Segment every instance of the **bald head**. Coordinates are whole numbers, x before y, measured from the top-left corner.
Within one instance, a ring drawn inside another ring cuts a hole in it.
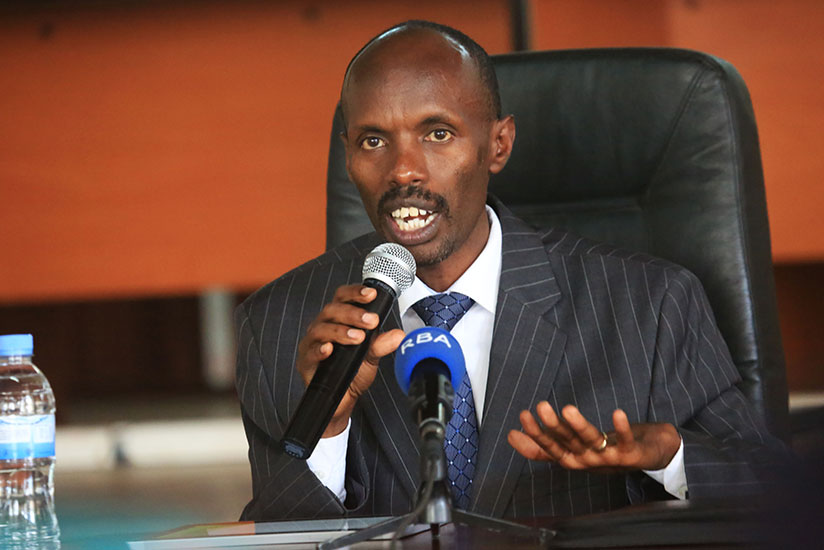
[[[409,21],[397,25],[381,33],[368,42],[354,57],[347,68],[341,92],[341,106],[345,122],[347,111],[347,98],[354,86],[386,86],[391,80],[391,76],[402,71],[419,73],[423,79],[450,76],[462,77],[477,83],[472,99],[483,104],[488,121],[501,118],[501,108],[496,75],[487,53],[472,39],[453,28],[425,21]]]

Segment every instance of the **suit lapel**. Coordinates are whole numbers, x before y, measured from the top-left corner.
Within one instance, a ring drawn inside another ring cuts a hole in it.
[[[502,269],[496,311],[482,428],[480,434],[478,463],[470,507],[476,513],[502,517],[526,460],[507,443],[507,434],[512,429],[520,429],[519,414],[522,409],[533,409],[537,402],[548,397],[565,347],[566,334],[550,321],[548,314],[562,297],[540,236],[492,196],[489,200],[500,218],[502,233]],[[413,502],[420,482],[417,426],[413,424],[407,402],[394,377],[393,354],[382,360],[375,381],[360,402],[381,447]],[[397,303],[383,325],[383,331],[401,327]]]
[[[507,443],[507,433],[513,429],[520,429],[519,415],[521,410],[534,408],[537,402],[548,397],[565,347],[566,334],[548,319],[548,313],[562,297],[540,236],[509,212],[502,204],[492,201],[501,222],[502,232],[502,267],[489,367],[485,406],[479,444],[478,469],[475,474],[471,508],[474,512],[494,516],[502,516],[526,460]]]
[[[357,403],[363,410],[366,420],[370,425],[382,449],[412,501],[417,493],[420,478],[419,469],[419,458],[420,454],[417,444],[417,427],[413,424],[411,414],[407,404],[408,398],[403,393],[395,380],[393,364],[395,354],[391,354],[381,360],[375,381]],[[351,269],[352,276],[349,283],[361,282],[360,266],[368,252],[385,240],[373,233],[353,242],[355,259],[358,269]],[[384,321],[381,332],[401,327],[399,311],[396,302],[390,314]],[[353,422],[350,438],[359,439],[358,429],[364,429]]]
[[[407,397],[400,388],[394,376],[394,353],[382,359],[374,382],[361,400],[367,420],[371,425],[381,447],[413,502],[420,482],[418,438],[417,428],[413,423]],[[401,327],[399,312],[396,302],[389,317],[385,321],[381,331],[387,331]]]

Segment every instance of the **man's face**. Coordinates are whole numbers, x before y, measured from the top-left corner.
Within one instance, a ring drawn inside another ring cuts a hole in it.
[[[488,236],[488,222],[484,208],[490,171],[500,170],[495,163],[496,131],[500,123],[490,116],[486,91],[482,86],[474,63],[439,35],[428,33],[423,41],[411,42],[409,37],[400,37],[352,71],[344,89],[346,124],[345,142],[349,175],[358,188],[369,216],[376,230],[387,239],[407,247],[420,267],[434,266],[446,261],[464,264],[460,272],[468,266],[482,249]]]

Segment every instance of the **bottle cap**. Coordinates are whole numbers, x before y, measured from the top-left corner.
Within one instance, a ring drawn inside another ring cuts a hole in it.
[[[20,356],[32,355],[33,351],[33,336],[30,334],[13,334],[9,335],[0,335],[0,356],[5,356],[22,355]]]

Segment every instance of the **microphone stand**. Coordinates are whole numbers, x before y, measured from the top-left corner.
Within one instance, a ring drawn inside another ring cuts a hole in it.
[[[441,525],[449,522],[525,537],[534,537],[542,547],[557,533],[553,530],[542,528],[535,528],[505,520],[473,513],[453,508],[451,493],[447,484],[447,473],[445,454],[443,445],[444,433],[444,423],[432,420],[421,425],[420,432],[422,445],[421,474],[422,483],[418,492],[416,505],[412,512],[319,544],[319,550],[329,550],[338,549],[371,539],[394,531],[393,545],[408,526],[414,523],[430,525],[433,542],[438,538]]]

